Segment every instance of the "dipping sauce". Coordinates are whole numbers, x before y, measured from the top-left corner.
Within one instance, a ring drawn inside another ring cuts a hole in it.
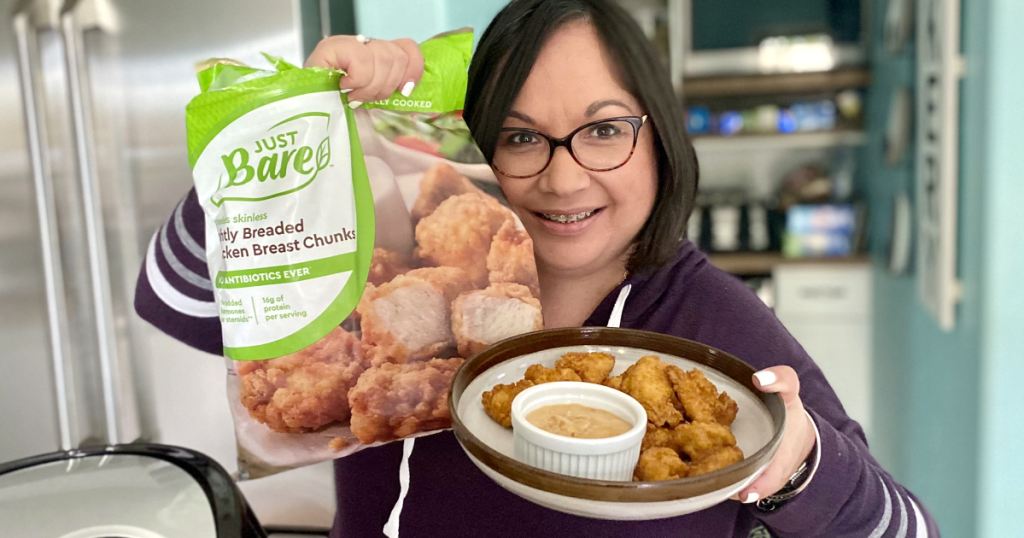
[[[551,433],[568,437],[594,439],[614,437],[625,433],[632,429],[632,425],[618,416],[611,412],[578,404],[556,404],[541,407],[531,412],[526,416],[526,420],[535,426]]]

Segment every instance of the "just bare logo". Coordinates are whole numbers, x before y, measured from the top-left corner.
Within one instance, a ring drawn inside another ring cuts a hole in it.
[[[330,114],[318,112],[309,112],[291,117],[278,123],[268,129],[269,134],[221,155],[223,169],[217,190],[219,197],[215,204],[220,205],[224,200],[247,201],[261,201],[295,192],[309,185],[331,162],[331,150],[329,132]],[[279,128],[302,119],[308,127],[303,134],[300,130],[283,131]],[[315,141],[318,137],[312,133],[320,131],[323,127],[323,137],[315,147],[304,143],[311,138]],[[316,121],[322,117],[324,122]]]

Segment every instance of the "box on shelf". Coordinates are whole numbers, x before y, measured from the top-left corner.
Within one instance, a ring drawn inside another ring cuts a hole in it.
[[[824,257],[849,256],[855,252],[858,229],[858,211],[854,204],[816,204],[814,205],[795,205],[789,208],[786,214],[786,227],[783,242],[783,253],[788,257]]]

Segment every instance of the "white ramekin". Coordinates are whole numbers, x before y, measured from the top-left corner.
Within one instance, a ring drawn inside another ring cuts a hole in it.
[[[551,382],[531,387],[518,394],[513,401],[511,411],[515,457],[520,461],[545,470],[576,477],[603,480],[630,481],[639,456],[642,440],[646,432],[647,416],[645,410],[635,399],[620,391],[598,384],[579,382]],[[597,439],[582,439],[563,436],[548,432],[528,422],[525,416],[542,406],[572,403],[579,404],[611,412],[633,425],[628,432],[614,437]]]

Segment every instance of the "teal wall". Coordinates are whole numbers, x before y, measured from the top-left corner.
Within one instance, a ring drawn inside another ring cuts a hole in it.
[[[977,461],[978,365],[976,360],[979,338],[978,256],[968,254],[977,248],[977,241],[962,244],[960,273],[967,291],[959,311],[956,331],[944,334],[920,304],[914,267],[907,275],[894,276],[886,268],[893,195],[902,191],[914,198],[914,173],[913,150],[895,168],[883,164],[883,137],[892,90],[902,85],[914,88],[914,46],[895,57],[885,51],[881,36],[887,1],[875,1],[872,25],[872,64],[875,78],[867,103],[869,142],[863,153],[863,169],[871,220],[871,248],[876,262],[874,300],[874,387],[875,401],[873,421],[872,451],[884,466],[917,495],[937,519],[944,536],[964,537],[972,535],[977,513],[971,500],[976,497],[977,470],[970,462]],[[978,184],[973,182],[961,193],[962,229],[965,236],[977,237],[979,194],[969,190]],[[949,424],[960,424],[953,431]]]
[[[440,33],[466,26],[474,27],[477,40],[500,9],[507,4],[509,0],[355,0],[356,27],[359,33],[377,38],[392,39],[407,37],[420,42]]]
[[[379,39],[394,39],[406,37],[421,42],[440,33],[464,27],[472,27],[475,32],[474,46],[497,12],[507,4],[509,0],[329,0],[331,34],[336,35],[350,35],[358,33]],[[304,54],[308,56],[322,37],[319,0],[301,0],[300,4]]]
[[[1023,231],[1024,179],[1013,171],[1024,170],[1024,153],[1016,127],[1024,124],[1024,103],[1017,94],[1024,83],[1020,53],[1024,48],[1024,35],[1013,26],[1024,20],[1024,3],[1019,0],[964,0],[962,49],[968,66],[962,86],[959,200],[959,274],[964,289],[955,331],[944,333],[921,306],[917,296],[915,273],[894,277],[885,268],[893,193],[902,190],[913,195],[913,164],[910,156],[896,168],[882,165],[882,140],[891,89],[899,84],[914,84],[913,47],[897,58],[884,52],[880,38],[887,0],[874,1],[872,58],[875,78],[868,100],[869,145],[864,152],[864,185],[872,212],[872,252],[875,257],[875,405],[873,452],[894,475],[918,495],[938,520],[943,536],[992,538],[1019,535],[1015,490],[1024,478],[1019,460],[1024,448],[1024,400],[1014,397],[1015,381],[1024,377],[1024,287],[1017,280],[1024,275]]]
[[[984,140],[976,143],[976,150],[984,155],[986,166],[982,171],[984,190],[982,219],[984,234],[982,277],[985,292],[982,304],[982,337],[981,408],[979,536],[990,538],[1021,535],[1020,508],[1021,488],[1024,481],[1024,404],[1020,382],[1024,377],[1024,269],[1024,141],[1020,129],[1024,122],[1024,101],[1020,92],[1024,86],[1024,34],[1019,27],[1024,20],[1024,3],[1020,0],[989,0],[986,16],[988,23],[976,38],[987,42],[988,64],[983,67],[987,83],[980,86],[978,108],[985,108]]]

